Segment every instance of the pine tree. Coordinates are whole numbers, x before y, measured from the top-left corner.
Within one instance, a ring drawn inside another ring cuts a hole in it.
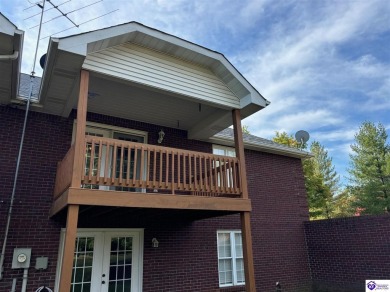
[[[345,188],[341,193],[334,197],[333,204],[333,211],[332,213],[334,218],[339,217],[348,217],[355,216],[357,212],[356,208],[352,208],[356,200],[355,196],[353,194],[349,188]]]
[[[322,175],[324,180],[324,183],[329,190],[333,194],[331,195],[336,195],[339,189],[339,184],[340,178],[336,171],[335,172],[335,167],[332,163],[332,158],[328,156],[328,152],[318,141],[314,141],[310,147],[310,152],[313,154],[316,161],[316,171]]]
[[[364,214],[377,214],[388,213],[390,210],[390,147],[387,141],[388,136],[383,125],[379,123],[376,125],[370,122],[364,122],[355,136],[355,144],[350,146],[353,152],[350,156],[351,162],[351,167],[350,171],[353,192],[356,198],[355,206],[362,209]]]

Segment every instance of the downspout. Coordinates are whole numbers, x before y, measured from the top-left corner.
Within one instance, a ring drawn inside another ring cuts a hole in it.
[[[13,206],[15,195],[19,170],[24,140],[26,127],[27,124],[28,114],[30,107],[30,103],[33,92],[33,84],[35,72],[34,73],[38,49],[40,38],[42,22],[45,4],[46,0],[43,0],[41,17],[40,18],[40,22],[35,52],[31,75],[30,76],[30,88],[29,95],[27,101],[26,109],[23,127],[20,145],[18,155],[13,186],[10,203],[7,219],[5,234],[3,240],[3,244],[0,256],[0,280],[2,280],[3,276],[5,253],[10,225]],[[8,57],[15,55],[15,51],[13,55],[8,55]]]
[[[11,55],[0,55],[0,61],[9,60],[16,60],[18,58],[19,54],[19,52],[17,51],[13,51],[15,52]]]

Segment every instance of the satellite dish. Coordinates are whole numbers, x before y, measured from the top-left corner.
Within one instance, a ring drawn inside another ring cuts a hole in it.
[[[39,62],[40,62],[40,65],[42,69],[45,69],[46,58],[46,54],[45,54],[43,55],[42,55]]]
[[[298,130],[300,131],[296,132],[295,137],[296,140],[303,145],[305,143],[309,140],[310,136],[308,132],[303,130]]]

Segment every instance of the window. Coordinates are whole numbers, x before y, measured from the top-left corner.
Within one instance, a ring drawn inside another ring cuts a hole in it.
[[[245,285],[245,280],[243,256],[242,242],[241,231],[218,231],[217,234],[218,256],[219,283],[220,287],[223,287],[237,285]]]
[[[218,145],[213,145],[213,154],[227,156],[232,157],[236,157],[235,150],[233,147],[230,147]]]
[[[236,157],[235,150],[234,148],[225,146],[217,145],[213,145],[213,154],[218,155],[233,157]],[[231,168],[227,170],[226,171],[226,176],[227,186],[230,187],[232,186],[230,180],[232,176],[232,170]],[[218,186],[221,186],[221,176],[219,172],[218,175]],[[217,160],[216,167],[218,167],[220,166],[218,161]]]

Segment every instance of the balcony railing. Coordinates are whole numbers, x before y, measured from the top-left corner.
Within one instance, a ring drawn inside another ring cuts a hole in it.
[[[238,197],[241,193],[240,182],[239,162],[237,158],[152,145],[92,136],[86,136],[85,143],[85,158],[83,166],[84,171],[80,176],[80,186],[84,188],[138,192],[168,193],[204,196]],[[70,149],[62,162],[58,166],[55,194],[56,197],[70,185],[71,176],[67,175],[73,164],[70,158],[74,156],[74,150]]]

